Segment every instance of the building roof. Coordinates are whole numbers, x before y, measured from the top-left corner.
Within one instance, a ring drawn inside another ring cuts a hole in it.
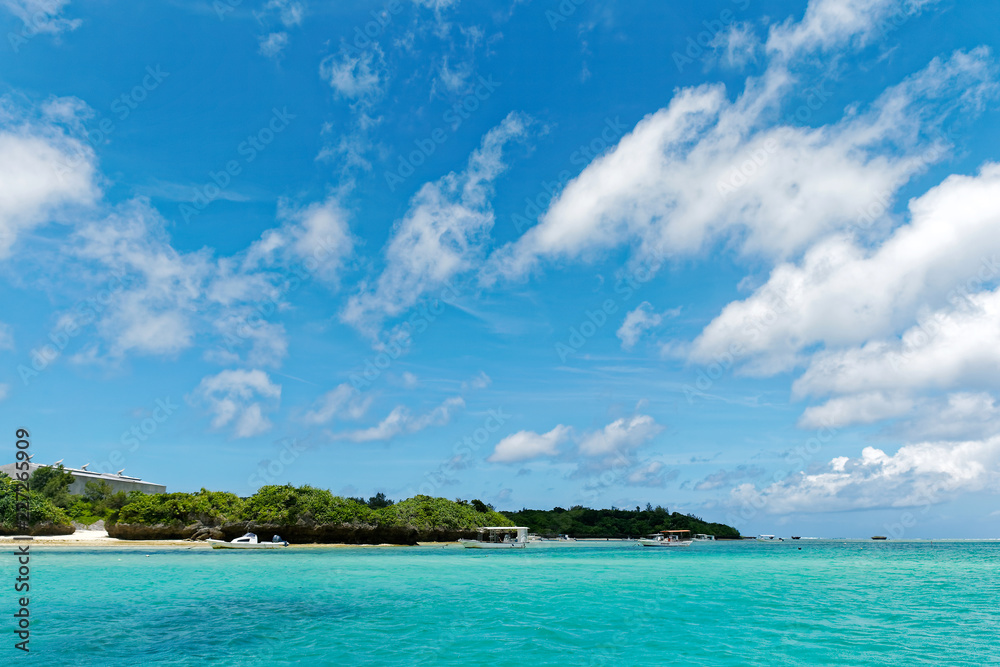
[[[150,484],[157,486],[165,486],[136,477],[128,476],[121,473],[104,473],[86,470],[82,468],[74,468],[64,467],[64,471],[70,473],[75,477],[84,478],[92,480],[108,480]],[[41,464],[29,463],[36,468],[47,467],[51,468],[55,466],[49,464]]]

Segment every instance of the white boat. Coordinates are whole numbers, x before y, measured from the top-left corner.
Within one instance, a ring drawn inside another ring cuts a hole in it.
[[[704,534],[695,534],[692,541],[716,541],[716,537],[714,535]]]
[[[771,541],[784,541],[784,538],[776,538],[775,535],[767,534],[761,534],[755,539],[758,541],[770,542]]]
[[[545,541],[543,538],[536,534],[530,534],[530,532],[527,536],[527,543],[539,543]]]
[[[561,534],[557,536],[556,541],[578,541],[574,538],[571,538],[568,534]]]
[[[275,535],[272,542],[259,542],[257,535],[249,532],[242,536],[237,538],[229,542],[211,539],[207,540],[213,549],[273,549],[284,548],[290,545],[288,542],[281,539],[280,536]]]
[[[694,542],[687,534],[691,532],[688,530],[666,530],[638,540],[640,545],[648,547],[688,547]]]
[[[479,539],[474,540],[464,539],[459,540],[463,547],[479,549],[524,549],[527,544],[527,527],[482,527],[478,529]]]

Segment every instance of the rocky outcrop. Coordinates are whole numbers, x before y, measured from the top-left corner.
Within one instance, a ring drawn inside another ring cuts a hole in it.
[[[0,535],[10,536],[15,535],[46,536],[65,535],[73,534],[75,530],[74,526],[68,524],[48,523],[39,523],[30,527],[26,532],[22,529],[5,525],[0,526]]]
[[[477,532],[440,529],[420,530],[413,527],[402,527],[361,524],[330,524],[302,520],[290,525],[252,522],[230,522],[217,526],[207,526],[199,522],[186,526],[126,524],[115,524],[107,528],[110,537],[128,540],[187,539],[203,540],[208,539],[231,540],[248,532],[256,533],[261,541],[270,541],[276,534],[291,543],[348,544],[381,544],[414,545],[418,542],[453,541],[462,538],[474,538]]]

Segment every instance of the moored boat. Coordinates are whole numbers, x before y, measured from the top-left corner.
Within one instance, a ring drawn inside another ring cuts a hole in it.
[[[526,547],[527,541],[527,527],[482,527],[478,529],[479,538],[475,540],[465,539],[458,539],[459,543],[465,548],[486,549],[522,549]]]
[[[666,530],[638,540],[639,544],[646,547],[688,547],[694,542],[687,534],[691,532],[688,530]]]
[[[871,539],[874,540],[880,541],[883,540],[887,540],[887,537],[885,536],[872,536]]]
[[[704,534],[695,534],[692,541],[699,541],[697,542],[708,541],[716,541],[716,537],[714,535]]]
[[[288,547],[289,543],[281,538],[277,534],[273,537],[271,542],[260,542],[256,534],[248,532],[242,536],[234,539],[229,542],[211,539],[207,540],[213,549],[276,549]]]

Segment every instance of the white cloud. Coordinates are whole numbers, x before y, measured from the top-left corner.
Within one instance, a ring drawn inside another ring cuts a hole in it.
[[[111,342],[111,354],[116,358],[130,352],[159,355],[176,353],[190,346],[194,335],[191,316],[211,271],[210,256],[204,252],[181,254],[171,246],[164,230],[164,222],[146,201],[134,200],[121,206],[102,221],[83,226],[72,237],[71,252],[79,258],[96,261],[108,268],[120,268],[134,278],[128,286],[115,291],[107,308],[102,312],[98,327],[102,335]]]
[[[0,383],[0,401],[4,400],[9,396],[10,390],[10,385],[5,383]]]
[[[204,377],[192,394],[193,402],[206,406],[213,414],[212,427],[218,429],[232,424],[234,438],[252,437],[271,429],[271,424],[264,412],[277,406],[281,395],[281,387],[272,382],[265,372],[258,370],[225,370],[216,375]]]
[[[1000,437],[993,437],[985,440],[960,442],[928,442],[903,446],[893,456],[873,447],[864,447],[860,458],[837,457],[822,472],[798,474],[759,490],[751,484],[745,484],[733,490],[731,499],[738,503],[748,503],[769,513],[780,514],[795,512],[826,512],[891,507],[913,507],[941,502],[957,492],[970,492],[996,487],[997,465],[1000,460]]]
[[[327,82],[342,96],[352,100],[377,98],[382,93],[388,74],[383,54],[377,43],[373,43],[370,48],[362,52],[351,52],[345,49],[337,55],[328,55],[320,64],[320,77]]]
[[[871,391],[898,391],[913,392],[925,389],[950,389],[974,386],[993,387],[1000,371],[1000,289],[968,296],[953,310],[944,310],[934,313],[921,324],[910,328],[899,338],[872,340],[861,346],[817,354],[801,377],[793,385],[793,395],[798,396],[831,394],[856,394]]]
[[[616,333],[617,337],[622,341],[622,348],[626,350],[632,349],[645,332],[659,326],[663,320],[665,315],[674,314],[670,311],[662,314],[653,312],[653,306],[648,302],[644,301],[635,309],[627,314],[621,326]]]
[[[269,0],[266,6],[266,9],[279,11],[280,19],[284,26],[289,27],[297,26],[302,24],[302,20],[305,13],[305,7],[303,3],[292,0]]]
[[[80,19],[65,19],[60,16],[64,8],[69,4],[71,0],[0,0],[0,6],[22,20],[32,31],[53,34],[74,30],[82,24]]]
[[[888,395],[882,392],[866,392],[866,393],[832,399],[823,405],[807,408],[800,419],[798,425],[803,428],[840,428],[855,424],[867,424],[908,414],[914,405],[914,400],[908,397],[896,395]]]
[[[621,418],[609,424],[603,429],[585,435],[579,445],[579,452],[586,456],[596,456],[620,454],[626,454],[636,449],[650,440],[664,429],[649,415],[636,415],[630,418]]]
[[[385,318],[396,316],[413,306],[424,294],[444,286],[456,274],[473,268],[481,259],[494,218],[489,198],[494,180],[507,168],[502,159],[504,147],[508,142],[525,137],[530,120],[511,112],[501,124],[486,134],[479,149],[470,156],[466,171],[450,174],[435,182],[425,184],[414,196],[404,217],[395,227],[385,249],[385,267],[372,289],[365,289],[350,299],[342,314],[342,320],[369,334],[377,332]]]
[[[848,345],[891,333],[912,322],[922,308],[937,308],[964,291],[965,283],[982,272],[987,280],[1000,277],[996,255],[1000,250],[1000,236],[994,232],[1000,221],[1000,164],[986,164],[977,176],[952,176],[910,204],[910,222],[897,228],[878,248],[869,251],[851,235],[834,236],[813,246],[799,265],[781,264],[772,271],[769,281],[746,300],[730,303],[695,341],[691,356],[702,363],[720,357],[736,343],[751,372],[766,374],[789,369],[800,361],[800,351],[817,343],[834,346]]]
[[[267,57],[274,58],[281,54],[287,46],[289,41],[288,34],[284,32],[275,32],[258,38],[259,42],[259,53]]]
[[[740,69],[750,62],[756,62],[756,55],[760,45],[759,38],[751,25],[746,23],[738,22],[732,24],[725,30],[717,34],[710,45],[718,51],[723,64],[729,67]]]
[[[331,197],[322,202],[315,202],[302,208],[294,208],[284,202],[280,203],[278,216],[281,223],[279,227],[268,230],[249,248],[247,262],[250,267],[275,265],[289,267],[300,263],[307,272],[329,283],[336,284],[347,260],[353,255],[355,241],[348,226],[347,215],[336,199]]]
[[[451,397],[429,412],[424,414],[414,416],[405,406],[398,406],[392,410],[390,414],[375,426],[365,429],[329,434],[332,440],[345,440],[353,442],[362,442],[385,441],[402,434],[415,433],[432,426],[440,426],[448,423],[455,411],[466,407],[463,399],[459,397]]]
[[[934,4],[939,0],[812,0],[806,9],[804,18],[798,23],[789,18],[783,24],[772,26],[766,46],[767,50],[787,60],[806,55],[815,51],[826,52],[852,41],[861,46],[867,43],[873,35],[890,17],[915,15],[925,6]]]
[[[971,113],[996,91],[994,68],[986,48],[958,54],[943,62],[935,60],[921,73],[888,90],[863,114],[854,108],[837,123],[819,128],[768,125],[800,81],[785,68],[773,63],[760,79],[748,79],[744,92],[732,103],[720,84],[680,90],[666,108],[644,118],[607,153],[591,162],[557,197],[535,227],[496,253],[485,277],[488,282],[497,274],[519,278],[547,258],[585,259],[629,243],[636,261],[702,251],[709,243],[728,237],[744,253],[780,258],[797,254],[817,239],[858,222],[860,205],[891,197],[907,180],[944,154],[944,147],[925,137],[937,131],[949,103],[958,98]]]
[[[497,444],[492,454],[488,457],[487,461],[502,463],[510,463],[519,462],[546,456],[554,456],[558,454],[558,446],[567,439],[571,431],[569,427],[563,425],[559,425],[545,434],[541,434],[531,431],[520,431],[504,438]]]
[[[81,102],[73,98],[56,98],[41,108],[41,118],[31,119],[6,98],[0,98],[0,259],[8,256],[18,237],[49,221],[63,217],[67,211],[77,207],[90,207],[100,194],[96,183],[95,155],[91,147],[73,136],[71,131],[80,127],[80,115],[90,113]]]
[[[305,416],[305,422],[313,424],[323,424],[335,419],[359,419],[366,413],[372,402],[372,396],[360,396],[358,391],[348,383],[343,383],[319,398],[312,409]]]

